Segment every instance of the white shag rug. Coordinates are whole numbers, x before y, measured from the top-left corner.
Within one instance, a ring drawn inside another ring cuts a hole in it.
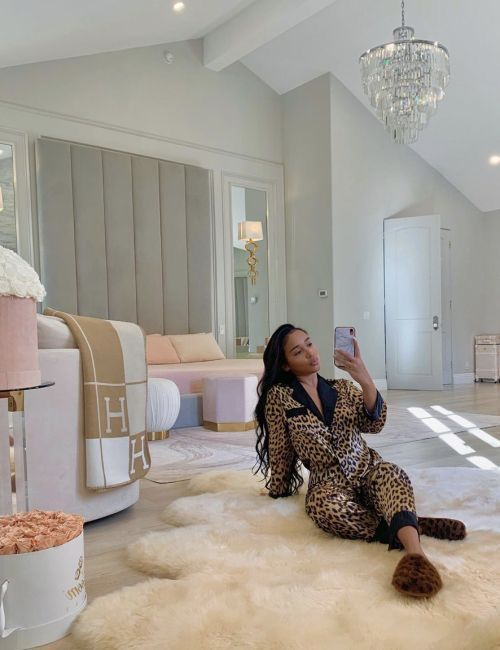
[[[443,468],[411,471],[420,514],[462,517],[470,531],[464,542],[449,542],[422,537],[427,553],[441,573],[445,588],[431,601],[416,601],[399,595],[390,584],[393,571],[402,554],[397,551],[387,552],[385,545],[337,539],[317,529],[304,513],[304,495],[271,501],[263,492],[262,485],[248,472],[218,471],[194,477],[187,486],[192,495],[176,500],[166,509],[164,519],[174,528],[146,535],[129,549],[129,558],[133,566],[157,577],[97,599],[79,617],[72,634],[80,647],[104,650],[234,650],[491,650],[500,648],[500,472],[475,469]]]

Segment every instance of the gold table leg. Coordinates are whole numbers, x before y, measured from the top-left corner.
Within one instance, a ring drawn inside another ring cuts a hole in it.
[[[148,441],[154,441],[163,440],[168,438],[170,434],[170,430],[160,430],[162,431],[148,432]]]

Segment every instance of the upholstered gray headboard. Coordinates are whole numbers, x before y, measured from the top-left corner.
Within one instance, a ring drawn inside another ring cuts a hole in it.
[[[201,168],[41,137],[37,142],[37,184],[41,279],[47,290],[46,305],[71,313],[137,322],[148,332],[178,333],[213,331],[213,289],[211,225],[211,172]]]

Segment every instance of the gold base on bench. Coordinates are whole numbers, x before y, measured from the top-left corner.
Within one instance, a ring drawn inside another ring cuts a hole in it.
[[[252,420],[248,422],[227,422],[219,423],[207,421],[203,421],[203,426],[213,431],[222,432],[232,432],[245,431],[253,429],[256,427],[256,420]]]
[[[167,430],[162,430],[160,431],[152,432],[148,432],[148,441],[155,441],[164,440],[169,437],[171,431]]]

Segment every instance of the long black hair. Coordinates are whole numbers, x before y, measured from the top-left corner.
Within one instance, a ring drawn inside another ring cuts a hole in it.
[[[269,488],[270,481],[269,472],[269,434],[265,414],[265,408],[268,391],[275,385],[279,383],[290,385],[294,378],[293,372],[283,369],[286,362],[284,347],[287,336],[292,332],[298,330],[308,333],[301,328],[288,323],[277,328],[270,338],[263,355],[264,367],[264,373],[257,386],[258,400],[255,412],[257,440],[256,449],[258,459],[253,469],[254,473],[262,472],[266,481],[266,488]],[[295,494],[303,483],[303,478],[300,472],[300,461],[296,455],[288,479],[289,491],[281,496],[289,496]]]

